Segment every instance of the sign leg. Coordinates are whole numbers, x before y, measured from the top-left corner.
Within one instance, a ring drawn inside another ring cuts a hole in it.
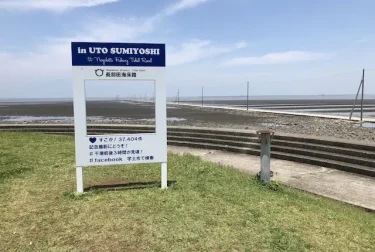
[[[77,188],[77,192],[79,193],[83,193],[83,168],[81,167],[76,167],[76,176]]]
[[[161,166],[161,188],[163,189],[167,189],[167,163],[162,163]]]

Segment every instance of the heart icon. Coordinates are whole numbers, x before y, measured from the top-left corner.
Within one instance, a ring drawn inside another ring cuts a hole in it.
[[[96,137],[90,137],[89,140],[91,143],[95,143],[96,141]]]

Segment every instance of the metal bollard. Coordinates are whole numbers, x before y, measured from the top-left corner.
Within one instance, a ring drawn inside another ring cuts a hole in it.
[[[260,130],[256,132],[259,136],[261,144],[260,151],[260,178],[262,182],[269,183],[270,181],[271,174],[270,165],[270,157],[272,136],[274,135],[274,131],[270,130]]]

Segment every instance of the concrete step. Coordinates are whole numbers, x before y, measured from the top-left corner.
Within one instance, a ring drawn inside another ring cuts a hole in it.
[[[259,137],[247,137],[232,135],[210,134],[205,133],[187,132],[172,131],[172,132],[168,131],[168,136],[181,137],[186,137],[210,139],[218,139],[235,141],[242,142],[255,143],[259,143]],[[129,129],[123,128],[125,129],[89,129],[88,132],[90,135],[107,134],[111,133],[114,134],[122,134],[145,133],[155,133],[148,130],[137,130]],[[28,132],[72,132],[74,129],[54,128],[50,129],[48,128],[31,128]],[[23,131],[27,129],[19,129]]]
[[[311,156],[327,158],[331,157],[335,160],[346,160],[346,162],[352,162],[356,164],[363,164],[371,167],[375,165],[375,153],[362,151],[360,150],[347,149],[339,147],[335,147],[313,144],[292,142],[276,140],[272,144],[272,150],[297,154],[299,153],[307,156]],[[231,140],[222,140],[220,135],[208,134],[194,134],[190,133],[186,135],[191,135],[194,137],[186,136],[178,136],[181,134],[174,135],[177,133],[168,133],[168,139],[187,142],[190,141],[194,142],[211,143],[224,145],[228,145],[236,147],[260,148],[260,144],[256,138],[245,139],[240,137],[227,137],[227,139],[239,139],[235,141]],[[254,139],[254,143],[250,141]],[[196,137],[198,135],[201,137]]]
[[[363,150],[354,149],[341,147],[330,146],[321,144],[305,143],[296,142],[292,141],[277,140],[273,140],[270,146],[288,147],[304,149],[309,150],[314,150],[323,151],[329,153],[334,153],[351,156],[360,157],[371,159],[375,159],[375,152]]]
[[[348,148],[331,146],[319,144],[310,143],[293,141],[279,140],[272,140],[272,147],[280,147],[282,148],[287,147],[328,152],[328,153],[332,153],[341,154],[349,156],[359,157],[371,159],[375,159],[375,152]],[[246,146],[245,143],[259,143],[258,137],[247,137],[232,135],[211,134],[203,133],[193,133],[173,132],[169,132],[167,136],[172,136],[189,137],[196,138],[196,140],[203,139],[210,139],[211,143],[212,143],[211,139],[223,140],[223,145],[225,141],[225,144],[236,146],[236,141],[238,141],[240,145],[237,146]],[[259,147],[260,145],[256,145]]]
[[[296,162],[309,164],[322,167],[331,168],[348,172],[375,177],[375,169],[364,166],[337,161],[335,161],[324,159],[312,157],[308,157],[301,155],[292,154],[288,154],[276,152],[272,152],[271,157],[278,159],[286,160]]]
[[[258,137],[258,136],[255,132],[249,131],[245,131],[226,129],[213,129],[205,128],[185,127],[168,127],[168,132],[179,132],[190,133],[188,132],[196,133],[207,134],[211,134],[214,132],[215,134],[224,135],[236,136],[253,137]]]
[[[373,176],[375,165],[375,147],[374,145],[330,139],[282,134],[273,136],[272,150],[271,155],[275,158],[317,165]],[[253,155],[259,155],[259,150],[260,146],[258,138],[254,131],[246,131],[222,129],[196,128],[178,127],[168,127],[168,144],[202,148],[216,149]],[[153,133],[153,126],[125,125],[89,125],[87,133],[96,135],[107,134]],[[3,128],[0,124],[0,130],[6,130],[36,132],[44,132],[48,134],[55,134],[74,135],[74,127],[71,125],[9,125]]]
[[[365,163],[367,160],[367,165],[372,166],[374,162],[364,159],[370,159],[375,157],[375,153],[368,152],[364,152],[360,150],[356,150],[315,144],[290,141],[274,140],[272,144],[272,149],[284,152],[293,153],[301,153],[307,156],[323,156],[326,158],[331,155],[334,160],[336,154],[342,154],[346,156],[338,156],[335,160],[343,158],[348,160],[348,156],[353,156],[353,163],[362,164],[355,158],[360,156]],[[169,132],[168,136],[173,138],[170,140],[195,141],[242,147],[255,148],[259,148],[258,138],[252,137],[247,138],[238,136],[234,136],[210,134],[204,133],[205,134],[195,133],[185,133],[176,131],[178,132]],[[127,134],[133,133],[131,129],[123,129],[119,131],[111,129],[99,130],[89,130],[89,134],[93,134],[97,135],[110,133]],[[48,128],[41,128],[37,129],[33,128],[28,131],[37,132],[43,131],[46,132],[67,132],[69,129],[61,128],[56,128],[52,129]],[[313,150],[311,154],[305,150]],[[152,132],[138,132],[136,133],[150,133]],[[333,154],[327,154],[332,152]]]
[[[32,129],[30,128],[39,129],[55,129],[59,128],[68,129],[74,129],[74,125],[68,124],[5,124],[7,125],[2,124],[1,126],[0,124],[0,129]],[[151,125],[124,125],[120,124],[116,125],[113,124],[109,125],[104,124],[98,125],[94,125],[88,124],[87,127],[88,129],[109,130],[122,130],[126,129],[135,130],[147,130],[152,131],[156,128],[155,127]]]
[[[351,153],[349,149],[345,155],[335,152],[326,152],[323,150],[314,150],[301,148],[297,148],[284,146],[271,145],[271,153],[275,152],[286,153],[301,155],[308,157],[313,157],[327,159],[360,165],[371,167],[375,168],[375,164],[374,159],[368,159],[364,157],[355,155],[359,153]],[[255,149],[258,150],[260,149],[260,143],[250,143],[242,141],[238,141],[224,140],[212,138],[190,137],[172,136],[168,136],[168,140],[186,142],[201,143],[214,144],[226,146]]]
[[[375,169],[364,166],[343,162],[330,160],[320,158],[307,156],[295,154],[272,151],[271,154],[271,158],[273,158],[303,163],[336,169],[349,172],[375,177]],[[169,140],[167,144],[173,145],[190,147],[197,148],[211,149],[218,150],[240,153],[260,156],[260,151],[251,149],[220,145],[216,144],[211,144],[201,143],[195,142],[195,143],[179,141],[173,141]],[[271,168],[272,170],[272,163]]]
[[[220,139],[213,138],[195,137],[188,137],[190,136],[184,137],[180,136],[168,135],[168,140],[176,141],[189,142],[197,142],[204,143],[217,144],[227,146],[255,149],[259,150],[260,148],[260,143],[256,143],[241,141],[224,140]]]
[[[198,135],[215,136],[215,138],[230,140],[241,139],[245,137],[249,142],[257,142],[258,137],[254,132],[248,131],[229,130],[223,129],[206,129],[190,127],[168,127],[168,133],[175,133],[179,135],[197,136]],[[343,141],[318,139],[315,138],[285,135],[276,134],[273,138],[274,140],[278,140],[290,142],[317,144],[329,146],[333,146],[350,149],[362,150],[375,152],[375,145],[367,145],[362,143],[358,144],[348,143]],[[88,131],[102,132],[99,134],[114,133],[118,134],[137,133],[154,133],[153,126],[125,125],[88,125]],[[50,131],[61,131],[59,132],[74,130],[73,125],[1,125],[0,130],[12,129],[14,132],[19,130],[32,132],[39,131],[49,132]]]
[[[260,151],[258,150],[240,147],[228,146],[229,145],[211,144],[202,143],[198,142],[182,141],[168,140],[168,145],[183,146],[197,148],[208,149],[219,150],[231,152],[260,156]]]
[[[271,156],[274,152],[287,153],[301,155],[307,157],[313,157],[332,160],[334,161],[338,161],[360,165],[373,168],[375,169],[375,163],[374,159],[369,159],[352,155],[354,156],[345,155],[334,153],[328,153],[323,151],[315,150],[309,150],[297,148],[283,147],[275,146],[271,146]]]
[[[210,134],[208,133],[185,132],[173,131],[168,131],[168,135],[171,136],[191,137],[196,137],[208,139],[216,139],[227,140],[244,142],[253,143],[259,143],[259,139],[258,136],[255,136],[251,137],[225,134],[216,134],[211,132]]]
[[[91,132],[95,132],[99,134],[127,134],[148,133],[154,133],[156,132],[148,129],[129,129],[125,128],[109,129],[104,129],[88,128],[88,132],[91,133]],[[59,128],[55,127],[49,128],[45,128],[39,127],[41,128],[36,128],[32,127],[34,128],[18,128],[12,129],[12,131],[23,132],[40,132],[44,133],[51,132],[73,132],[74,134],[74,128]],[[10,131],[7,129],[0,129],[0,131]]]
[[[315,137],[303,136],[295,136],[287,134],[278,134],[276,133],[273,137],[273,141],[277,140],[284,141],[300,143],[316,144],[334,147],[365,151],[374,152],[375,154],[375,145],[371,144],[363,143],[354,143],[351,141],[347,141],[340,139],[327,139]],[[189,133],[194,134],[215,135],[219,137],[223,136],[223,138],[229,136],[234,138],[238,138],[245,137],[249,139],[255,139],[259,136],[254,132],[250,131],[226,130],[218,130],[194,128],[168,128],[168,132],[177,132],[182,135]]]
[[[355,143],[339,139],[332,140],[326,139],[316,138],[296,136],[282,135],[275,134],[273,137],[273,140],[281,140],[291,142],[307,143],[314,144],[319,144],[328,146],[332,146],[346,148],[351,149],[362,150],[366,151],[375,152],[375,145],[364,143]]]

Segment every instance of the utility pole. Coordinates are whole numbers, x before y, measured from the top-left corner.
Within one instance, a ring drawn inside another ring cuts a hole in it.
[[[179,106],[179,88],[178,90],[177,97],[177,102]]]
[[[364,81],[365,73],[365,69],[363,69],[362,82],[362,90],[361,105],[361,125],[362,127],[363,115],[363,108],[364,92]]]
[[[247,111],[249,108],[249,80],[247,83]]]
[[[204,95],[203,97],[204,91],[203,93],[204,90],[202,85],[202,108],[204,103],[204,97],[203,99]]]
[[[355,109],[356,104],[358,97],[359,93],[362,87],[362,89],[361,110],[361,122],[362,120],[362,115],[363,99],[363,95],[364,89],[363,91],[364,79],[364,70],[363,68],[363,72],[360,84],[358,88],[356,96],[354,102],[352,109],[350,113],[349,120],[351,120],[353,113]]]

